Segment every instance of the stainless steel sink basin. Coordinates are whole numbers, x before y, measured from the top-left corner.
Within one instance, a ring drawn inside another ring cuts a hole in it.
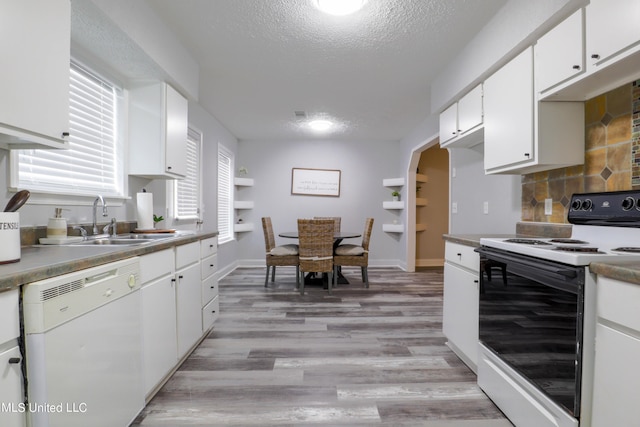
[[[172,238],[177,236],[174,234],[166,234],[168,233],[163,234],[157,233],[159,234],[136,234],[133,233],[129,234],[123,234],[119,235],[114,239],[123,240],[129,240],[127,241],[136,240],[159,240]]]
[[[117,238],[103,238],[99,239],[92,239],[80,242],[69,244],[75,246],[83,246],[106,245],[116,245],[125,246],[138,245],[155,241],[154,239],[131,239],[123,238],[125,239]]]

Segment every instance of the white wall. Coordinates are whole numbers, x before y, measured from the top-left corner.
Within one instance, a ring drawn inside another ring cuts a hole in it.
[[[499,233],[515,233],[515,225],[521,218],[521,175],[485,175],[483,160],[483,143],[471,149],[462,148],[450,149],[451,196],[450,203],[458,203],[457,213],[451,213],[451,220],[449,233],[456,234]],[[484,202],[488,202],[488,214],[484,214]]]
[[[255,227],[253,232],[237,234],[241,265],[264,265],[264,239],[261,223],[262,216],[271,216],[275,233],[296,230],[298,218],[309,218],[315,216],[341,216],[342,230],[363,232],[365,218],[373,216],[374,222],[370,250],[370,265],[399,265],[402,252],[397,235],[382,232],[382,222],[390,222],[395,218],[394,213],[381,208],[383,200],[391,200],[390,190],[382,186],[382,179],[404,176],[399,167],[400,155],[397,142],[349,142],[328,140],[324,141],[239,141],[235,168],[246,167],[249,172],[247,176],[255,180],[255,186],[241,189],[238,199],[255,201],[255,209],[241,212],[244,222],[253,222]],[[291,173],[294,168],[341,169],[341,182],[340,197],[330,197],[291,195]],[[276,237],[277,244],[295,243],[285,239]],[[353,243],[359,243],[360,239],[354,239]]]

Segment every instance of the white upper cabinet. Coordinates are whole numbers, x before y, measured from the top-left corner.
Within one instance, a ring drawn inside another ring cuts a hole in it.
[[[134,88],[130,90],[129,123],[129,174],[155,179],[180,179],[186,176],[187,167],[186,146],[188,123],[188,100],[166,83],[156,83]]]
[[[536,87],[538,92],[543,92],[569,79],[585,72],[583,10],[580,9],[537,41],[535,48],[536,80]]]
[[[605,65],[632,48],[640,45],[640,7],[640,2],[636,0],[591,0],[586,9],[587,38],[586,42],[588,62],[598,67]]]
[[[458,101],[440,114],[440,128],[439,132],[440,140],[441,147],[469,147],[482,142],[483,106],[483,100],[482,85],[478,85]]]
[[[66,140],[69,130],[70,27],[70,0],[34,0],[30,1],[0,0],[0,50],[2,54],[2,65],[0,69],[0,86],[2,94],[0,105],[0,148],[68,148]]]
[[[584,163],[584,105],[580,102],[538,102],[534,95],[533,48],[529,47],[486,80],[484,86],[484,165],[486,174],[497,173],[522,174]]]
[[[455,103],[442,112],[439,117],[439,134],[440,144],[444,146],[446,142],[454,138],[458,135],[457,112],[457,103]]]

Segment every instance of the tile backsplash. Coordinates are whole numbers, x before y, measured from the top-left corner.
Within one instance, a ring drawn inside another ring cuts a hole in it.
[[[581,165],[525,175],[522,176],[522,221],[558,223],[566,223],[568,207],[572,193],[587,192],[614,191],[634,189],[640,189],[640,79],[585,102],[585,164]],[[553,215],[544,215],[545,199],[549,198],[553,200]]]

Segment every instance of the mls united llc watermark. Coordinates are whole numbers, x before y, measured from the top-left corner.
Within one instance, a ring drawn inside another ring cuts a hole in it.
[[[50,403],[36,403],[32,402],[24,403],[12,403],[0,402],[0,412],[3,413],[69,413],[78,413],[82,414],[87,412],[87,404],[83,402],[68,402],[52,404]]]

